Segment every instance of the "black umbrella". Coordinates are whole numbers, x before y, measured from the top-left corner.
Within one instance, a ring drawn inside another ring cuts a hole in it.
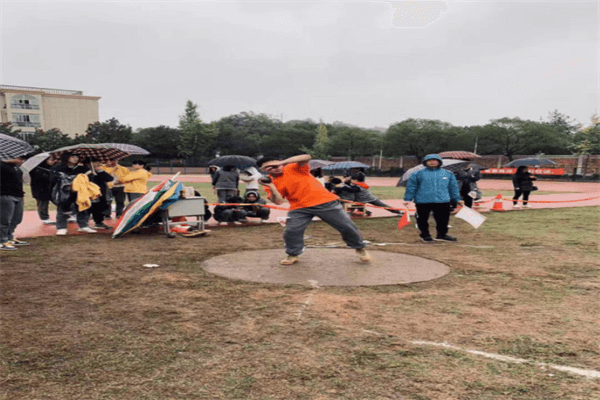
[[[238,155],[224,155],[226,156],[221,156],[214,159],[208,162],[208,165],[213,165],[221,167],[226,166],[235,166],[241,169],[242,168],[257,167],[256,160],[250,157]]]
[[[10,136],[4,134],[0,134],[0,159],[5,160],[13,159],[19,157],[24,156],[35,151],[33,147],[26,142],[20,139]]]
[[[520,159],[514,160],[506,164],[505,167],[531,166],[553,166],[557,164],[553,161],[548,159],[532,158],[526,158],[524,159]]]

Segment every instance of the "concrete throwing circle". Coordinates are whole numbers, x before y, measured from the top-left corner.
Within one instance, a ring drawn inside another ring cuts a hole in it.
[[[285,256],[284,250],[263,250],[238,252],[214,257],[202,263],[201,267],[207,272],[227,278],[255,282],[281,284],[296,284],[312,286],[365,286],[388,285],[427,281],[442,277],[449,273],[449,267],[439,262],[405,254],[377,251],[369,251],[373,260],[367,263],[361,262],[353,249],[323,249],[307,249],[296,264],[286,266],[278,264]]]

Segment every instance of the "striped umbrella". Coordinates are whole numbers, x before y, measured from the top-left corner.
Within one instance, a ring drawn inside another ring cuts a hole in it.
[[[151,154],[150,152],[138,146],[130,144],[118,143],[104,143],[104,144],[109,146],[123,151],[130,154],[131,155],[147,155]]]
[[[35,152],[34,148],[26,142],[20,139],[10,136],[4,134],[0,134],[0,159],[5,160],[13,159],[19,157]]]
[[[56,157],[60,157],[63,153],[69,152],[77,154],[82,158],[95,158],[102,162],[105,162],[113,160],[119,160],[129,156],[129,153],[123,151],[105,144],[76,144],[78,145],[69,146],[50,151],[50,154]]]

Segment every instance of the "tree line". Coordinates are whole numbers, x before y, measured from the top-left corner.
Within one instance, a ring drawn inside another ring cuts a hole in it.
[[[283,122],[268,115],[245,112],[225,117],[213,122],[202,122],[195,103],[187,101],[184,112],[180,117],[178,127],[174,128],[163,125],[135,130],[113,118],[106,121],[90,124],[83,134],[70,137],[56,129],[44,131],[39,129],[23,138],[37,149],[45,151],[80,143],[104,143],[109,142],[134,144],[149,150],[155,159],[184,159],[207,160],[219,155],[235,154],[252,156],[265,155],[287,157],[301,153],[310,153],[315,158],[345,157],[351,160],[363,156],[371,156],[382,153],[384,157],[415,156],[420,160],[427,154],[455,150],[473,151],[481,155],[493,154],[506,156],[510,159],[519,154],[600,154],[600,118],[594,115],[589,126],[576,123],[556,110],[549,113],[547,120],[534,121],[507,117],[491,120],[487,124],[461,127],[437,120],[410,118],[391,125],[387,130],[362,128],[341,122],[327,123],[314,121],[310,119]],[[19,137],[22,132],[10,124],[0,124],[0,133]]]

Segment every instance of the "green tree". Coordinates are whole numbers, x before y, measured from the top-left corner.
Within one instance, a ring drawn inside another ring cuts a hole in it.
[[[134,133],[132,140],[132,143],[141,147],[149,151],[153,157],[170,159],[178,157],[179,151],[180,137],[181,133],[179,129],[169,127],[167,126],[161,125],[157,127],[141,128]]]
[[[591,125],[584,127],[580,124],[578,131],[574,134],[573,143],[570,147],[574,153],[579,155],[594,154],[600,154],[600,118],[595,113],[591,118]]]
[[[131,143],[133,132],[130,126],[121,124],[116,118],[112,118],[104,122],[96,122],[88,125],[85,136],[89,143]]]
[[[188,100],[186,106],[184,114],[180,116],[179,125],[179,129],[181,133],[178,147],[178,155],[186,157],[195,157],[210,156],[214,147],[215,141],[218,135],[218,128],[213,124],[206,124],[201,121],[196,105],[192,101]]]
[[[222,118],[215,123],[219,131],[217,148],[221,155],[234,154],[253,156],[259,153],[270,153],[274,150],[266,146],[262,145],[264,139],[267,143],[279,140],[268,140],[269,137],[278,134],[278,130],[283,126],[282,121],[276,120],[265,114],[256,114],[252,112],[244,112]]]
[[[316,134],[314,142],[312,148],[309,148],[303,145],[300,150],[304,153],[311,154],[313,158],[320,159],[325,159],[329,158],[328,151],[329,146],[328,141],[328,132],[326,126],[320,123],[316,129]]]
[[[21,138],[22,130],[17,128],[16,130],[14,127],[11,123],[7,122],[8,123],[0,123],[0,133],[1,133],[9,136]]]
[[[353,161],[357,156],[371,155],[379,151],[381,147],[381,141],[382,137],[378,132],[366,130],[362,128],[342,125],[337,122],[331,125],[327,125],[327,130],[329,135],[328,146],[332,156],[344,156]]]
[[[419,119],[407,119],[407,120],[391,125],[386,132],[384,139],[384,152],[388,155],[396,156],[409,155],[416,156],[420,161],[427,154],[442,152],[450,149],[461,129],[453,126],[449,123],[437,120]]]
[[[34,134],[27,137],[27,141],[37,150],[45,151],[49,151],[74,144],[73,139],[69,137],[69,135],[63,133],[57,128],[53,128],[46,131],[40,129],[36,129]]]

